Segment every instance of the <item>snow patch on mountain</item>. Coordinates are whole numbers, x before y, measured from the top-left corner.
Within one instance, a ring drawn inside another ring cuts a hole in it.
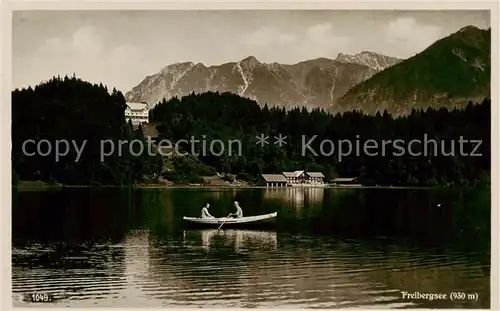
[[[330,98],[333,102],[334,98],[334,93],[337,81],[337,76],[338,72],[337,67],[334,67],[334,72],[333,77],[332,86],[330,90]]]
[[[248,88],[249,84],[250,84],[246,77],[241,65],[241,63],[240,61],[236,63],[236,67],[237,69],[240,74],[244,84],[243,85],[238,87],[238,95],[243,95]]]

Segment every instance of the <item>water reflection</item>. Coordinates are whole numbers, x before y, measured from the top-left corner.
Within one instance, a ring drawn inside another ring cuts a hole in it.
[[[318,204],[323,202],[325,194],[325,188],[308,188],[288,187],[286,188],[268,188],[264,189],[263,195],[264,199],[269,200],[278,200],[284,203],[288,203],[288,204],[296,209],[299,209],[303,207],[307,204]]]
[[[235,253],[243,253],[250,249],[275,250],[277,249],[277,233],[272,231],[239,230],[233,229],[222,230],[212,229],[205,230],[184,231],[184,241],[190,244],[197,243],[197,239],[201,240],[201,246],[204,251],[209,252],[214,245],[217,239],[224,245],[233,245]]]
[[[150,247],[149,234],[148,230],[133,230],[127,234],[122,244],[124,251],[126,264],[125,269],[126,280],[130,286],[135,286],[138,277],[142,277],[148,274],[149,269],[149,251]]]
[[[255,189],[236,191],[209,191],[196,189],[148,190],[122,194],[103,191],[92,193],[68,192],[61,195],[23,194],[13,212],[13,291],[15,295],[37,291],[51,293],[60,298],[56,306],[107,307],[174,307],[178,306],[327,308],[350,307],[489,307],[489,208],[489,191],[397,191],[309,188]],[[198,215],[201,206],[211,197],[215,215],[227,215],[235,199],[241,202],[247,216],[279,211],[276,231],[231,230],[187,230],[180,220],[184,215]],[[446,292],[453,291],[478,292],[479,300],[460,304],[448,301],[402,301],[400,291]],[[24,215],[38,215],[31,218]]]
[[[127,290],[120,293],[124,298],[142,301],[143,306],[280,307],[330,308],[345,307],[381,307],[390,308],[413,307],[484,307],[489,305],[489,273],[486,265],[475,259],[447,249],[433,250],[424,250],[402,245],[396,241],[383,239],[369,240],[350,240],[326,237],[320,238],[308,235],[283,235],[279,237],[275,232],[265,232],[246,230],[186,230],[182,239],[161,240],[148,237],[146,232],[129,236],[124,243],[127,265],[126,271],[128,283]],[[401,291],[440,292],[448,291],[474,291],[479,293],[480,300],[460,303],[448,301],[412,301],[402,299]]]

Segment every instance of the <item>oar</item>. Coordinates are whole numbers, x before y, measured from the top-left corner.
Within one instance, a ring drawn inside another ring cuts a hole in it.
[[[232,213],[231,212],[221,224],[218,228],[218,230],[221,228],[226,221],[227,220],[228,220]]]

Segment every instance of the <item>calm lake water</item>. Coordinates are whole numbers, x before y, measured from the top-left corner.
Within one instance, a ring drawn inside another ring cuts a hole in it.
[[[283,189],[169,189],[127,190],[109,189],[73,189],[13,193],[13,306],[36,306],[26,301],[26,295],[33,293],[52,294],[54,307],[166,307],[171,306],[329,308],[350,307],[415,308],[490,308],[490,189],[446,190],[428,190],[287,188]],[[276,227],[269,231],[228,229],[220,231],[187,229],[181,220],[182,216],[198,216],[203,204],[210,201],[212,215],[223,217],[232,212],[233,200],[238,200],[247,216],[278,211]],[[403,299],[401,291],[444,294],[459,292],[477,294],[477,298],[460,301]]]

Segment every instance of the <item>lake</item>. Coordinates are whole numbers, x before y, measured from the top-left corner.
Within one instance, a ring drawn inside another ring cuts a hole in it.
[[[490,189],[333,189],[329,188],[217,189],[183,188],[134,190],[69,188],[60,190],[13,192],[12,232],[12,286],[14,306],[41,306],[27,301],[27,296],[34,293],[49,294],[54,300],[42,306],[67,307],[215,307],[368,308],[490,308]],[[239,201],[246,216],[278,211],[276,226],[267,230],[207,229],[190,229],[182,221],[182,216],[198,216],[203,205],[209,201],[211,215],[222,217],[233,211],[233,200]],[[403,297],[403,292],[416,293],[447,294],[446,299],[414,299]],[[448,298],[452,292],[465,294],[465,299],[452,299]]]

